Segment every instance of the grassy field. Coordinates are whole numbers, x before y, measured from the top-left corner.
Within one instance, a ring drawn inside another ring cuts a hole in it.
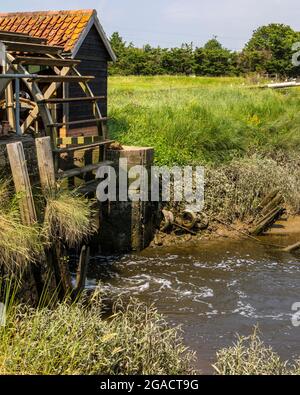
[[[282,150],[287,151],[300,149],[300,91],[296,89],[279,91],[248,89],[249,82],[241,78],[203,78],[158,76],[160,77],[111,77],[109,81],[109,97],[110,135],[122,143],[130,145],[153,146],[156,151],[156,162],[161,165],[218,163],[227,161],[234,157],[240,157],[255,151],[270,152]]]

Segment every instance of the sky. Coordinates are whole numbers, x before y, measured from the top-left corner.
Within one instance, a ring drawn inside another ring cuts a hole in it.
[[[72,9],[96,8],[100,21],[109,37],[114,31],[118,31],[127,42],[132,42],[139,47],[147,43],[155,46],[168,47],[178,46],[182,43],[188,43],[193,42],[195,46],[200,46],[215,35],[223,45],[232,50],[240,50],[249,39],[253,31],[259,26],[273,22],[288,24],[300,32],[300,0],[149,0],[34,0],[27,2],[23,0],[0,0],[0,12]]]

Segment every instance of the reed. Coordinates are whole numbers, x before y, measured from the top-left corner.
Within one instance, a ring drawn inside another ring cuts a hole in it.
[[[217,361],[213,366],[218,375],[298,375],[300,371],[300,361],[296,361],[293,363],[289,363],[286,361],[282,361],[278,354],[273,351],[271,347],[266,346],[260,338],[259,333],[256,327],[253,334],[247,337],[239,336],[235,344],[231,347],[220,350],[217,354]]]
[[[58,239],[62,240],[70,247],[78,246],[83,240],[93,234],[97,229],[96,224],[93,218],[94,211],[92,207],[93,205],[93,201],[76,194],[76,191],[59,190],[46,197],[46,205],[44,219],[44,233],[48,239],[54,241]]]
[[[38,224],[30,226],[22,225],[18,202],[19,196],[17,195],[12,195],[9,181],[5,180],[0,180],[0,262],[7,273],[17,273],[20,269],[24,270],[30,263],[34,263],[43,253],[43,243],[40,238],[40,228]]]
[[[176,374],[193,373],[191,366],[195,356],[183,345],[178,329],[170,329],[164,320],[157,312],[154,307],[149,307],[132,300],[125,308],[122,304],[116,305],[112,316],[108,319],[103,319],[101,312],[101,302],[94,300],[90,303],[83,303],[79,301],[75,304],[62,303],[51,309],[46,307],[35,309],[16,304],[7,311],[6,327],[0,328],[0,374],[35,374],[50,375],[55,374],[62,375],[137,374]]]

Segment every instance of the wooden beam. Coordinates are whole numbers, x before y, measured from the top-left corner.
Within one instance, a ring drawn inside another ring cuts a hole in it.
[[[38,78],[35,78],[34,81],[39,82],[56,82],[54,83],[61,82],[69,82],[67,83],[74,82],[87,82],[96,78],[93,76],[74,76],[66,75],[68,76],[56,75],[39,75]],[[34,80],[29,79],[30,83]]]
[[[68,59],[52,58],[46,57],[33,57],[21,56],[17,56],[14,61],[13,63],[17,64],[30,65],[56,66],[60,67],[76,65],[81,63],[81,61],[80,60]]]
[[[53,152],[58,153],[62,153],[73,152],[83,150],[88,150],[93,149],[98,147],[103,146],[109,145],[115,141],[113,140],[107,140],[105,141],[101,141],[94,143],[83,145],[77,145],[76,147],[72,147],[58,148],[53,150]]]
[[[11,78],[0,78],[0,95],[1,97],[3,93],[9,84],[12,80]],[[10,68],[6,70],[6,74],[14,74],[15,72],[13,68],[14,67],[10,67]],[[3,65],[2,67],[4,67]]]
[[[56,189],[56,182],[54,164],[51,143],[51,137],[42,137],[35,140],[37,155],[38,165],[41,185],[43,192],[46,194]]]
[[[47,40],[42,38],[30,36],[31,35],[17,33],[6,31],[0,31],[0,41],[20,42],[27,43],[38,44],[42,44],[47,42]]]
[[[63,103],[82,102],[82,101],[86,102],[87,101],[92,101],[90,102],[106,99],[106,96],[99,96],[89,97],[85,96],[85,97],[61,98],[54,98],[46,99],[42,100],[42,102],[47,103],[58,103],[56,104]]]
[[[40,115],[44,123],[47,135],[51,134],[50,133],[50,129],[46,125],[51,124],[52,121],[53,123],[53,119],[50,111],[46,104],[42,103],[38,103],[37,108],[38,106],[38,112]],[[31,90],[34,97],[37,101],[37,102],[43,97],[41,92],[36,82],[31,83]],[[57,136],[58,138],[56,129],[52,129],[52,133],[54,140]],[[22,131],[22,126],[21,129]]]
[[[33,110],[30,113],[26,119],[21,127],[21,128],[24,133],[24,130],[28,129],[32,123],[33,122],[34,122],[37,117],[39,112],[38,107]],[[46,90],[42,96],[41,96],[40,100],[45,99],[47,99],[53,96],[57,89],[57,85],[56,83],[52,83]],[[70,72],[70,68],[68,67],[64,67],[61,71],[60,75],[66,75]]]
[[[7,49],[7,51],[18,52],[34,53],[47,54],[58,54],[64,51],[64,47],[55,46],[51,46],[39,44],[35,44],[19,42],[4,41],[3,39],[2,43],[3,42]]]
[[[27,225],[31,225],[37,222],[37,217],[32,192],[30,181],[28,173],[27,166],[23,146],[21,142],[15,142],[7,145],[8,156],[11,168],[16,192],[19,194],[19,200],[22,222]]]
[[[63,137],[57,138],[55,142],[55,146],[66,145],[75,145],[90,144],[97,143],[101,141],[104,141],[98,136],[82,136],[74,137],[68,136],[70,137]]]
[[[51,127],[58,127],[74,125],[79,125],[90,124],[107,121],[110,118],[106,117],[103,117],[103,118],[96,119],[98,118],[83,120],[75,121],[56,123],[49,124],[46,126]]]
[[[62,179],[67,178],[79,176],[97,170],[101,167],[106,166],[110,166],[114,163],[111,161],[106,161],[101,163],[88,165],[83,167],[79,167],[69,170],[59,172],[57,176],[58,179]]]
[[[14,99],[13,84],[14,83],[10,82],[7,87],[5,91],[6,108],[7,112],[7,118],[11,128],[14,130],[16,130],[16,125],[15,112],[14,110],[15,106]]]

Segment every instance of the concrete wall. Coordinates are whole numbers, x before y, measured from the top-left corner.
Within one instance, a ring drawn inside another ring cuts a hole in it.
[[[151,242],[154,236],[155,226],[157,219],[158,204],[150,202],[130,202],[132,201],[122,202],[119,201],[101,204],[100,233],[100,244],[102,251],[106,253],[119,252],[139,251],[147,247]],[[118,175],[119,167],[119,158],[126,158],[128,161],[128,170],[132,167],[138,165],[143,165],[149,172],[153,163],[154,151],[152,148],[131,147],[123,147],[123,150],[107,150],[107,159],[113,161]]]

